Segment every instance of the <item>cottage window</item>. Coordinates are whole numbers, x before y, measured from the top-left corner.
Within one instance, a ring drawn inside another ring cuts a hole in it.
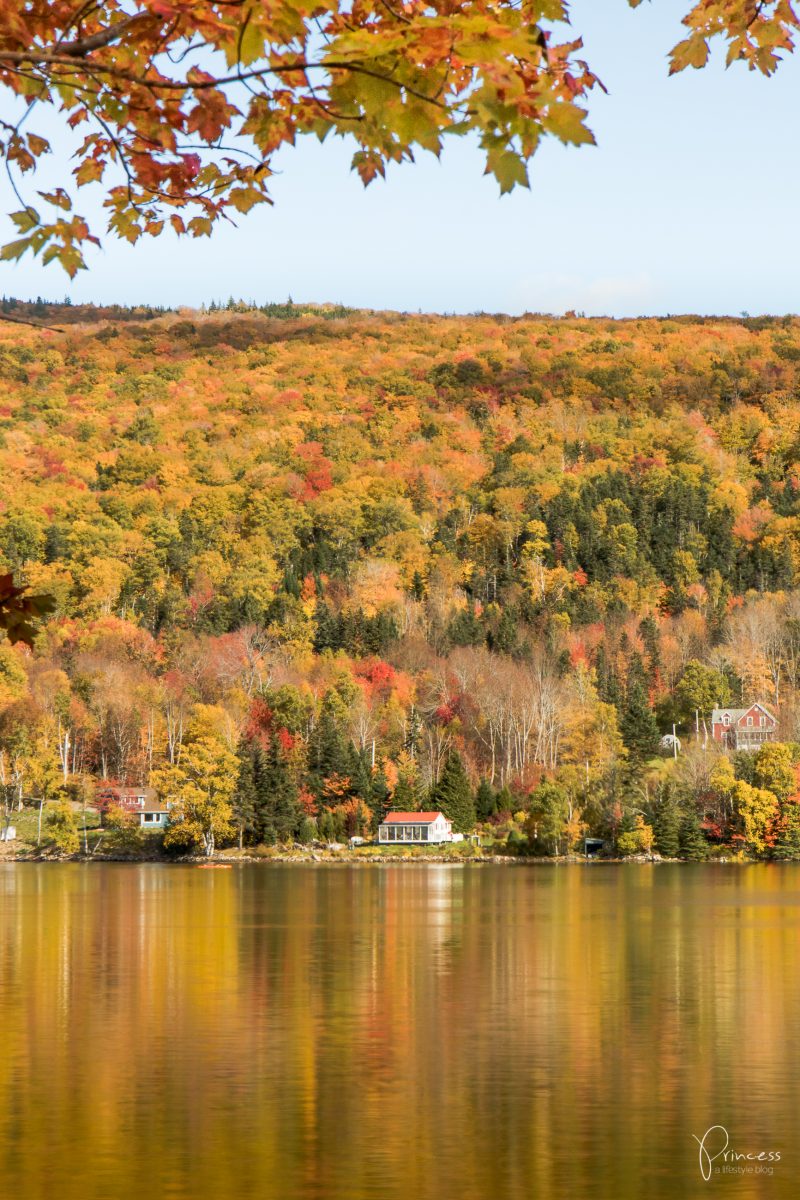
[[[727,712],[723,716],[723,721],[724,725],[728,726],[730,723],[730,716]]]
[[[753,717],[748,715],[747,720],[747,724],[750,728],[753,724]]]
[[[763,714],[760,718],[760,726],[764,727],[766,724],[766,720]]]

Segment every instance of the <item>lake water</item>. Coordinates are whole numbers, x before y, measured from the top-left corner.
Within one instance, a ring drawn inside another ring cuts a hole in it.
[[[800,868],[788,866],[368,867],[245,866],[221,871],[178,865],[16,865],[0,867],[0,1197],[26,1200],[490,1200],[793,1197],[800,1195]],[[701,1177],[695,1136],[721,1124],[737,1153],[781,1153],[772,1173]]]

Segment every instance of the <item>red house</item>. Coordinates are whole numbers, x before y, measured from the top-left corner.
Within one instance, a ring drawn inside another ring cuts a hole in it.
[[[102,785],[99,789],[97,795],[97,806],[102,812],[113,805],[127,811],[142,811],[152,805],[157,798],[154,789],[145,786],[135,787],[127,787],[112,785]]]
[[[746,708],[734,708],[714,709],[711,718],[713,740],[727,749],[752,751],[759,749],[761,745],[775,739],[777,728],[777,720],[765,706],[759,703],[755,703]]]
[[[147,787],[127,787],[104,785],[99,789],[97,797],[97,806],[103,816],[114,805],[133,815],[136,824],[145,829],[162,829],[168,824],[170,807],[159,802],[154,789]]]

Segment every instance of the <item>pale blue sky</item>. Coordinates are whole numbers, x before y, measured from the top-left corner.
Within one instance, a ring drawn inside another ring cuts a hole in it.
[[[621,316],[668,313],[783,313],[800,309],[800,242],[797,235],[800,176],[797,135],[800,57],[786,62],[771,81],[748,72],[741,64],[724,71],[720,51],[708,69],[667,78],[666,52],[681,35],[680,19],[690,0],[654,0],[632,12],[624,0],[573,0],[573,24],[585,35],[587,57],[611,91],[593,95],[591,122],[599,142],[597,149],[542,148],[531,168],[532,189],[501,198],[495,182],[482,176],[482,159],[475,145],[454,141],[440,161],[423,155],[416,165],[389,169],[388,178],[365,190],[349,170],[350,148],[340,140],[321,146],[309,139],[282,154],[273,189],[275,204],[241,219],[238,229],[220,228],[210,240],[144,239],[134,248],[111,238],[72,285],[56,266],[44,269],[29,261],[0,268],[0,291],[19,296],[71,297],[76,301],[197,305],[215,298],[322,301],[389,309],[462,312],[580,311]]]

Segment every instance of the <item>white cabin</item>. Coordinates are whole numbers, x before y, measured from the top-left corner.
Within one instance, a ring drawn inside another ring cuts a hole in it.
[[[451,822],[440,812],[391,812],[385,817],[378,830],[379,843],[395,843],[440,844],[454,840]]]

